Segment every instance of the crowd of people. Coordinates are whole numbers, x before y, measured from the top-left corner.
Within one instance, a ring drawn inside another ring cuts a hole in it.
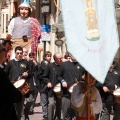
[[[6,111],[9,116],[3,116],[3,120],[12,120],[11,117],[16,117],[13,119],[20,120],[29,120],[29,114],[34,114],[34,108],[37,95],[40,93],[40,103],[42,107],[43,117],[44,120],[69,120],[73,119],[80,120],[87,120],[88,113],[87,112],[87,102],[88,104],[87,97],[88,93],[90,93],[90,102],[89,100],[90,108],[90,120],[110,120],[110,113],[114,111],[113,120],[119,120],[120,118],[119,114],[120,110],[120,103],[116,96],[113,93],[113,91],[119,88],[120,84],[119,80],[120,78],[120,70],[118,66],[117,62],[114,61],[110,67],[104,83],[102,84],[97,81],[92,77],[92,78],[88,84],[87,78],[87,73],[83,67],[78,63],[72,55],[67,52],[64,56],[61,53],[57,52],[53,55],[50,51],[46,51],[43,56],[43,61],[40,63],[36,61],[34,52],[28,53],[27,49],[20,46],[15,47],[15,58],[6,62],[6,55],[7,51],[5,47],[0,43],[0,55],[1,59],[0,70],[1,70],[0,75],[3,81],[7,80],[5,84],[1,82],[1,88],[4,87],[6,91],[5,96],[1,90],[1,95],[3,98],[2,104],[7,100],[10,107],[11,111],[1,108],[2,112]],[[19,81],[23,81],[29,85],[27,92],[23,93],[22,89],[25,89],[23,84],[18,83],[17,86],[15,84]],[[55,62],[51,62],[52,56],[54,61]],[[21,90],[18,88],[22,86]],[[55,89],[57,85],[57,91]],[[73,87],[74,83],[76,85]],[[89,90],[88,88],[89,85]]]
[[[40,96],[40,105],[42,106],[43,118],[45,120],[73,120],[71,119],[80,120],[88,120],[88,115],[90,118],[90,120],[110,120],[110,114],[113,113],[113,120],[120,120],[120,102],[119,98],[120,76],[120,69],[115,61],[111,65],[106,77],[104,84],[98,82],[91,76],[88,83],[87,75],[88,75],[86,70],[81,66],[71,54],[67,52],[64,56],[61,53],[57,52],[53,54],[49,51],[44,51],[43,60],[44,61],[38,62],[36,58],[36,51],[40,52],[43,50],[40,38],[41,32],[41,28],[39,22],[35,19],[30,17],[31,12],[31,8],[28,4],[24,2],[18,7],[19,16],[12,19],[8,27],[8,32],[7,39],[0,43],[0,87],[0,94],[1,98],[0,107],[1,120],[29,120],[29,115],[34,114],[34,110],[36,99],[39,92]],[[89,114],[87,106],[89,105],[90,109]],[[113,93],[117,90],[116,94]],[[53,57],[53,62],[51,61]]]

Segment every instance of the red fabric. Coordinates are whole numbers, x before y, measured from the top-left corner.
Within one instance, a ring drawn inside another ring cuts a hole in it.
[[[76,116],[76,120],[88,120],[87,117],[84,117]],[[91,115],[90,120],[95,120],[95,118],[96,117],[92,116]]]
[[[10,59],[10,55],[11,51],[8,51],[7,54],[7,59],[9,60]]]
[[[31,17],[30,19],[31,29],[31,36],[32,40],[31,45],[31,53],[32,51],[35,55],[35,58],[36,60],[37,52],[38,39],[41,35],[42,29],[40,25],[40,24],[37,19]]]

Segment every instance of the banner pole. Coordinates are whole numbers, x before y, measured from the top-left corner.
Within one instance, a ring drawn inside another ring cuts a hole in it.
[[[90,120],[90,112],[91,114],[90,105],[91,101],[90,96],[90,84],[91,78],[89,73],[87,71],[87,92],[88,90],[87,95],[87,102],[86,100],[87,106],[87,120]]]

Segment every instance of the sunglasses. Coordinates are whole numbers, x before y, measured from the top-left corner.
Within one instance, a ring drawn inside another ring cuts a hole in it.
[[[16,52],[17,55],[20,55],[18,54],[22,55],[24,53],[20,52]]]

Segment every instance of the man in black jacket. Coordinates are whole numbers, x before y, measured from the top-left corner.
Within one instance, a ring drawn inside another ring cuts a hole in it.
[[[40,86],[41,90],[40,88],[41,98],[41,103],[43,114],[43,116],[44,120],[47,120],[48,118],[48,90],[47,85],[48,79],[46,79],[46,75],[45,70],[46,72],[47,67],[50,63],[52,54],[50,51],[46,51],[43,56],[43,62],[42,60],[41,65],[39,69],[37,77],[40,82]]]
[[[7,75],[3,70],[2,64],[5,60],[6,52],[5,48],[3,48],[3,47],[0,43],[0,98],[1,96],[0,103],[0,117],[1,115],[0,119],[3,120],[17,120],[17,115],[15,110],[14,103],[20,102],[20,101],[22,97],[22,96],[21,92],[16,89],[10,81]]]
[[[118,66],[114,61],[110,67],[105,80],[104,84],[98,83],[97,81],[96,86],[99,89],[103,104],[103,109],[100,116],[100,120],[109,120],[110,118],[110,116],[112,108],[113,108],[114,112],[113,120],[119,120],[120,118],[120,114],[119,116],[120,110],[120,104],[118,104],[115,100],[115,96],[113,95],[113,91],[119,87],[120,87],[120,71]]]
[[[49,101],[48,106],[48,120],[52,120],[56,118],[56,120],[60,120],[61,118],[61,98],[57,97],[57,96],[53,90],[55,86],[58,82],[57,80],[57,76],[60,65],[62,62],[62,54],[61,54],[58,52],[53,55],[54,62],[49,64],[45,72],[46,76],[45,78],[47,79],[48,96],[48,103]]]
[[[61,88],[62,102],[62,106],[63,120],[70,120],[72,116],[70,105],[71,104],[70,101],[71,95],[69,91],[70,86],[77,82],[78,80],[79,82],[82,78],[82,75],[84,71],[82,66],[71,56],[71,61],[68,61],[64,62],[61,64],[59,69],[57,78],[60,83],[61,81]]]
[[[24,59],[22,59],[23,55],[23,48],[21,46],[17,46],[15,49],[15,58],[9,61],[4,70],[5,70],[5,71],[8,75],[11,82],[13,83],[18,80],[23,79],[27,82],[29,81],[27,81],[31,74],[31,70],[30,72],[28,61]],[[20,120],[22,118],[24,119],[23,113],[22,115],[24,109],[22,108],[24,108],[24,104],[25,96],[22,96],[22,98],[21,102],[20,102],[16,104],[16,108],[18,115],[18,120]]]

